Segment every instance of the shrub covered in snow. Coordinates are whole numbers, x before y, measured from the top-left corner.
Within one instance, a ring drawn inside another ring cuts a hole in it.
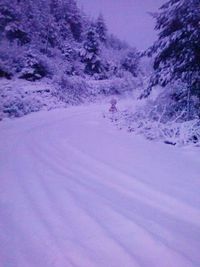
[[[17,77],[22,78],[26,80],[33,81],[38,80],[51,74],[52,72],[50,66],[51,61],[46,55],[38,53],[34,48],[30,47],[20,47],[15,43],[11,43],[4,41],[0,46],[0,77],[11,78],[15,73]]]
[[[12,75],[12,74],[9,69],[0,58],[0,78],[4,78],[11,79]]]
[[[54,81],[55,87],[53,94],[55,96],[60,100],[68,104],[79,104],[83,102],[84,102],[84,100],[90,96],[91,96],[89,88],[85,80],[79,76],[75,76],[69,77],[65,75],[61,75],[60,77],[56,77]]]
[[[60,101],[53,95],[53,91],[52,86],[47,83],[43,82],[37,82],[33,83],[26,81],[15,79],[17,80],[10,80],[2,79],[0,86],[0,119],[6,118],[10,118],[19,117],[29,114],[29,113],[38,111],[43,109],[47,110],[61,106],[65,104]]]
[[[114,78],[107,80],[98,80],[100,81],[89,80],[88,82],[91,88],[92,88],[93,94],[101,94],[106,96],[115,95],[120,95],[125,93],[130,92],[137,88],[139,80],[134,78],[127,75],[127,77],[125,78]]]
[[[64,102],[70,104],[78,104],[87,101],[95,100],[102,96],[121,95],[131,91],[137,87],[138,80],[131,77],[124,78],[120,78],[101,80],[85,79],[79,76],[72,76],[70,77],[66,75],[57,76],[54,80],[55,89],[54,90],[54,95],[59,99]]]
[[[181,110],[174,111],[173,117],[170,113],[171,111],[171,107],[168,103],[164,103],[159,102],[159,104],[155,101],[149,101],[143,105],[139,106],[134,110],[130,108],[128,109],[113,115],[109,115],[113,121],[117,124],[120,129],[124,128],[133,133],[138,134],[144,135],[147,139],[152,140],[162,141],[167,144],[176,145],[181,145],[196,144],[200,145],[200,119],[197,117],[191,120],[185,121],[185,113],[187,112],[186,108]]]
[[[1,77],[7,78],[11,78],[14,74],[15,73],[19,72],[21,60],[21,58],[24,52],[24,49],[22,49],[15,43],[10,44],[9,42],[5,41],[3,42],[1,42],[0,49],[0,67]]]
[[[47,76],[48,72],[48,70],[46,60],[44,60],[44,54],[42,58],[37,54],[35,54],[31,52],[27,52],[24,56],[22,60],[22,68],[20,72],[19,78],[25,79],[31,81],[39,80]]]
[[[20,117],[28,114],[32,112],[38,111],[41,109],[42,105],[42,104],[39,99],[31,97],[27,98],[22,101],[22,99],[20,95],[16,95],[12,98],[6,99],[6,100],[3,104],[2,102],[3,108],[0,108],[1,109],[3,109],[3,114],[4,112],[5,117]]]

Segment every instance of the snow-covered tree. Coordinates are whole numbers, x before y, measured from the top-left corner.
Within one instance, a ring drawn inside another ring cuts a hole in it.
[[[139,69],[139,62],[140,56],[136,49],[128,49],[128,50],[125,55],[121,61],[121,64],[123,68],[127,71],[128,71],[135,77],[137,77]]]
[[[96,28],[94,24],[91,24],[90,28],[88,30],[87,34],[86,39],[83,46],[83,50],[81,53],[82,58],[84,63],[85,63],[85,72],[90,75],[92,75],[96,73],[100,73],[102,70],[102,66],[100,60],[100,49],[98,35],[96,31]]]
[[[79,42],[81,41],[82,37],[82,19],[80,11],[77,6],[76,1],[72,0],[67,0],[63,1],[63,13],[65,13],[67,22],[69,23],[71,31],[75,40]]]
[[[102,14],[100,14],[97,19],[96,24],[95,22],[96,30],[96,31],[98,35],[101,42],[105,43],[107,39],[107,28],[105,23],[104,18]]]
[[[21,23],[21,19],[22,15],[20,12],[19,8],[16,4],[16,1],[13,3],[7,0],[3,0],[0,4],[0,40],[2,40],[5,38],[9,40],[11,42],[17,41],[18,43],[22,45],[27,43],[30,41],[26,32],[25,29],[24,25]]]
[[[107,28],[102,14],[94,21],[88,18],[84,12],[78,8],[76,0],[0,0],[0,76],[5,77],[11,77],[15,76],[33,81],[46,76],[50,77],[58,75],[77,76],[85,77],[89,74],[94,79],[106,79],[111,77],[115,78],[126,79],[130,72],[135,75],[135,67],[134,62],[135,58],[131,58],[131,54],[127,55],[128,45],[108,33]],[[126,55],[127,57],[122,66],[122,60]]]
[[[147,96],[150,92],[152,87],[158,84],[162,86],[179,81],[183,82],[186,86],[187,89],[183,92],[177,92],[182,99],[186,99],[188,107],[188,118],[190,111],[190,106],[191,98],[194,96],[198,98],[200,104],[200,4],[199,0],[171,0],[161,6],[161,7],[158,13],[152,14],[156,20],[156,26],[155,28],[158,32],[158,39],[148,51],[149,55],[155,55],[154,64],[154,73],[151,79],[150,85],[145,93]]]
[[[129,48],[129,45],[124,41],[122,41],[118,38],[112,34],[110,35],[108,35],[107,39],[107,43],[109,47],[113,48],[115,50],[121,50]]]

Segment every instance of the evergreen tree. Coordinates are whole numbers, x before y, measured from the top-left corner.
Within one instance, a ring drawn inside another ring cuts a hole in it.
[[[71,31],[75,40],[79,42],[82,40],[82,19],[81,14],[77,6],[76,1],[72,0],[65,0],[63,3],[63,11],[66,15],[66,19],[70,26]]]
[[[100,73],[101,71],[101,65],[99,56],[100,54],[100,49],[99,45],[98,36],[96,32],[96,28],[94,24],[92,24],[89,28],[87,34],[86,39],[84,43],[84,49],[81,55],[85,64],[85,72],[90,75],[92,75],[96,73]]]
[[[48,2],[44,0],[34,0],[36,1],[28,0],[22,0],[20,1],[21,2],[17,1],[15,2],[19,2],[14,5],[12,2],[13,7],[19,11],[20,16],[19,23],[23,28],[28,36],[30,40],[31,44],[40,49],[44,48],[46,44],[49,20],[50,20],[49,11],[49,2]]]
[[[28,43],[30,41],[26,32],[25,31],[24,25],[21,23],[22,15],[16,0],[11,3],[7,0],[3,0],[0,4],[0,40],[2,40],[5,38],[12,42],[16,41],[21,45]]]
[[[96,31],[99,37],[100,41],[105,43],[107,39],[107,28],[102,14],[100,14],[97,19],[95,26],[96,26]]]
[[[155,29],[158,30],[158,39],[150,49],[148,52],[151,55],[155,54],[154,65],[154,69],[155,71],[151,79],[150,85],[145,94],[148,95],[150,92],[152,87],[158,84],[162,86],[166,86],[169,83],[180,81],[186,85],[187,90],[184,92],[178,92],[182,98],[187,98],[188,111],[189,113],[191,97],[196,96],[200,100],[200,4],[199,0],[170,0],[160,8],[159,13],[153,15],[156,20],[156,25]]]
[[[50,0],[50,13],[54,16],[56,21],[58,21],[63,17],[61,4],[59,0]]]
[[[0,0],[0,70],[3,76],[10,77],[15,74],[19,77],[31,80],[35,80],[48,74],[52,75],[54,63],[57,72],[60,72],[60,64],[64,65],[62,72],[69,75],[84,75],[85,73],[92,76],[96,79],[106,79],[110,74],[121,78],[126,74],[126,70],[131,71],[135,76],[134,63],[129,53],[123,67],[121,60],[127,51],[128,46],[116,38],[108,34],[103,16],[99,15],[98,19],[94,23],[77,7],[76,0]]]
[[[128,49],[127,53],[126,53],[121,62],[122,66],[125,70],[130,72],[134,77],[137,77],[139,69],[139,62],[140,56],[136,49]]]

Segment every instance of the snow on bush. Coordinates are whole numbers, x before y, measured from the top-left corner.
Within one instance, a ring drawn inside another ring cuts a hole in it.
[[[54,79],[55,88],[52,94],[60,100],[68,104],[72,104],[74,105],[82,103],[90,96],[91,96],[90,92],[89,87],[84,79],[78,76],[73,76],[61,75],[59,78],[59,76]]]
[[[99,95],[97,94],[101,94],[107,96],[116,95],[120,95],[129,92],[131,92],[138,87],[138,80],[139,79],[128,76],[124,78],[114,78],[107,80],[97,80],[99,81],[92,80],[88,80],[89,85],[92,89],[94,94]]]
[[[44,55],[38,55],[31,51],[30,51],[26,53],[22,60],[22,68],[20,72],[19,78],[21,78],[30,81],[34,81],[42,79],[43,77],[47,76],[48,72],[47,63],[47,59]],[[45,59],[43,58],[45,57]]]
[[[20,47],[15,43],[9,43],[5,41],[1,43],[0,50],[0,77],[10,78],[15,75],[20,78],[31,81],[39,80],[47,76],[51,76],[53,71],[53,67],[52,60],[54,59],[49,58],[45,55],[38,52],[32,47]]]
[[[32,112],[38,111],[41,109],[42,105],[40,101],[36,98],[28,98],[23,101],[21,101],[21,96],[15,96],[15,97],[8,99],[7,100],[4,104],[3,102],[3,111],[6,115],[7,113],[7,117],[20,117],[24,115],[26,115]]]
[[[68,76],[63,74],[57,76],[54,80],[55,87],[54,94],[57,97],[62,101],[69,104],[77,104],[89,101],[94,101],[104,97],[115,95],[122,95],[128,92],[132,92],[138,85],[138,78],[133,78],[128,77],[124,78],[115,78],[107,80],[100,80],[86,79],[79,76]]]
[[[4,118],[9,118],[20,117],[29,114],[29,113],[38,111],[43,109],[47,110],[61,106],[65,105],[59,101],[55,96],[54,98],[52,91],[53,91],[52,86],[44,82],[34,82],[34,83],[17,79],[9,81],[5,79],[2,79],[0,85],[0,121]]]
[[[125,110],[117,113],[108,115],[112,122],[113,122],[121,129],[125,128],[130,132],[137,134],[140,134],[146,137],[147,139],[152,140],[162,141],[167,144],[176,145],[186,145],[193,144],[200,145],[200,121],[198,118],[187,121],[181,120],[182,113],[177,114],[177,116],[171,120],[166,120],[167,108],[163,106],[162,113],[159,107],[153,106],[151,110],[149,105],[136,108],[136,110],[130,109]]]
[[[0,119],[16,117],[20,117],[30,113],[44,109],[50,109],[60,107],[65,107],[68,105],[77,105],[83,103],[99,101],[108,96],[125,94],[126,92],[130,92],[137,87],[137,79],[135,78],[130,79],[118,78],[107,80],[94,80],[74,75],[75,76],[70,76],[58,71],[56,76],[55,76],[53,81],[49,79],[45,79],[40,81],[31,82],[20,79],[10,79],[12,80],[1,79],[0,84]]]

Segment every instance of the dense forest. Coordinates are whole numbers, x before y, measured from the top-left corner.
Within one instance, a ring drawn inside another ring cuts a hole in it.
[[[12,1],[2,0],[0,6],[0,36],[1,40],[0,67],[0,76],[10,78],[14,76],[32,81],[40,79],[44,77],[52,77],[59,73],[68,76],[79,76],[84,78],[89,77],[96,80],[101,80],[116,77],[120,78],[124,77],[127,73],[134,77],[138,76],[138,71],[139,53],[133,48],[108,33],[106,25],[102,14],[98,18],[93,20],[89,19],[77,6],[76,2],[72,0],[59,1],[59,0]]]
[[[85,101],[92,101],[101,96],[121,95],[134,94],[138,101],[146,99],[146,104],[135,112],[127,111],[134,122],[146,120],[152,125],[156,122],[166,125],[166,123],[194,121],[196,126],[199,130],[200,102],[200,9],[199,0],[171,0],[162,5],[158,11],[151,14],[155,22],[155,29],[159,35],[154,44],[144,52],[139,51],[135,48],[120,40],[109,32],[102,13],[96,18],[91,19],[79,8],[75,0],[12,0],[2,0],[0,4],[0,76],[4,82],[1,87],[1,96],[0,117],[15,117],[39,110],[45,106],[49,108],[56,107],[61,103],[68,104],[78,104]],[[34,97],[27,84],[25,90],[23,85],[18,84],[15,80],[22,81],[28,81],[37,84],[34,91]],[[5,79],[15,81],[12,85],[5,83]],[[47,87],[42,85],[44,81],[52,86]],[[152,99],[153,92],[157,92],[157,97]],[[42,98],[35,98],[36,95],[42,95]]]

